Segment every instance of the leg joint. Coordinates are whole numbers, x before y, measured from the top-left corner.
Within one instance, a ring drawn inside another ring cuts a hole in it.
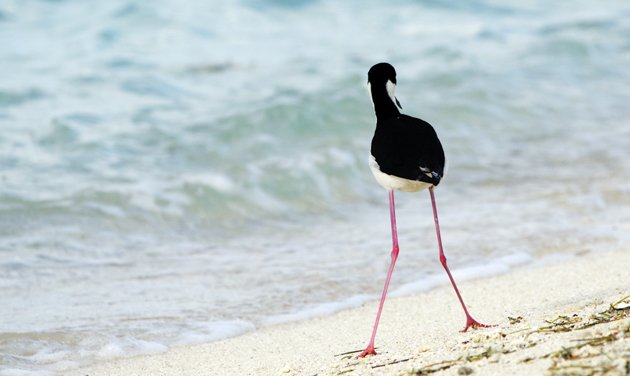
[[[447,262],[447,260],[444,254],[440,254],[439,258],[442,265],[446,266]]]

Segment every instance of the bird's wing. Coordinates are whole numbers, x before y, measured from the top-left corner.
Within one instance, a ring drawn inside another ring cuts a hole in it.
[[[383,172],[411,180],[416,180],[435,185],[438,184],[443,174],[445,161],[443,148],[432,126],[426,122],[409,116],[401,115],[400,117],[389,119],[382,124],[378,124],[372,144],[372,154]]]

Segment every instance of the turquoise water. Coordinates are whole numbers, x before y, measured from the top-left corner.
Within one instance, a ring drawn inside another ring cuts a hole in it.
[[[589,252],[627,248],[630,230],[630,107],[627,102],[630,92],[630,7],[622,2],[505,2],[331,1],[136,1],[86,2],[68,1],[2,1],[0,12],[0,375],[54,373],[120,356],[163,351],[176,344],[206,342],[249,331],[268,324],[328,313],[375,299],[380,292],[389,259],[389,224],[386,193],[374,182],[366,163],[375,120],[365,86],[367,69],[376,62],[389,61],[398,69],[398,95],[405,112],[433,123],[445,146],[450,169],[436,193],[447,257],[462,279],[508,271],[511,267]],[[427,289],[446,281],[438,261],[428,193],[398,195],[401,254],[391,288],[399,294]],[[356,338],[361,345],[370,333],[368,328]]]

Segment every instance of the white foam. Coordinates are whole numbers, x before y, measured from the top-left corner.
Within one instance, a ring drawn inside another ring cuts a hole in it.
[[[156,342],[143,340],[130,337],[125,337],[105,344],[97,351],[96,356],[103,359],[107,359],[129,355],[159,353],[167,351],[169,349],[166,345]]]
[[[199,184],[207,186],[217,191],[224,193],[229,193],[235,190],[235,184],[233,180],[227,175],[214,172],[216,173],[196,173],[198,174],[190,173],[178,179],[184,183],[193,184]]]
[[[53,348],[47,347],[41,349],[34,354],[29,357],[32,360],[37,363],[43,364],[44,363],[52,363],[57,362],[62,360],[69,355],[70,355],[70,351],[66,350],[62,350],[56,351]]]
[[[299,321],[319,316],[329,315],[342,310],[356,307],[366,302],[374,299],[375,295],[356,295],[342,301],[323,303],[304,309],[289,313],[272,316],[264,320],[264,324],[271,325],[284,322]]]
[[[349,152],[336,147],[332,147],[328,149],[328,155],[333,162],[337,165],[341,167],[353,166],[355,162],[355,158],[353,154]]]
[[[41,370],[32,370],[13,368],[7,368],[3,369],[0,369],[0,376],[51,376],[55,374],[49,371]]]
[[[537,267],[551,265],[560,263],[568,261],[575,258],[577,256],[573,254],[554,253],[545,255],[537,259],[533,262],[533,266]]]
[[[189,323],[191,327],[189,330],[181,334],[175,343],[180,344],[206,343],[215,341],[226,338],[237,336],[256,329],[255,325],[249,321],[239,320],[232,320],[228,321],[213,321]]]

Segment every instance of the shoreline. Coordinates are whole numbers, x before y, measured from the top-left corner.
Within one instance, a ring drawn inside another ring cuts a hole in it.
[[[630,263],[630,252],[618,251],[603,253],[591,253],[573,258],[559,264],[520,267],[505,274],[466,281],[460,288],[471,314],[481,322],[498,326],[460,333],[465,319],[451,286],[443,286],[410,296],[392,297],[386,301],[376,341],[378,356],[357,360],[353,354],[362,350],[369,338],[378,301],[371,301],[359,307],[312,319],[269,326],[239,336],[205,344],[175,347],[164,353],[123,358],[72,371],[68,375],[205,375],[210,374],[285,375],[457,374],[526,374],[561,373],[576,365],[578,371],[596,367],[621,372],[630,365],[630,309],[611,310],[610,305],[630,294],[630,282],[627,277],[627,267]],[[593,323],[593,317],[600,317],[600,321]]]

